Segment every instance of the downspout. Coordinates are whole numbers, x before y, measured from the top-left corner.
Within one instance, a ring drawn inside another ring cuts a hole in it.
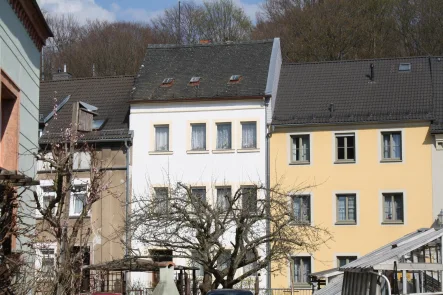
[[[126,150],[126,190],[125,195],[126,193],[125,200],[125,256],[126,258],[129,254],[129,220],[128,222],[129,214],[129,201],[130,203],[129,196],[129,192],[130,194],[129,187],[129,183],[130,179],[129,172],[130,152],[130,148],[126,139],[124,143],[125,144]]]
[[[266,187],[266,204],[267,202],[266,214],[268,218],[266,222],[266,232],[269,237],[271,228],[270,227],[270,222],[269,217],[271,213],[270,210],[270,145],[271,127],[268,123],[268,119],[267,108],[269,105],[270,100],[265,98],[265,111],[266,133],[265,139],[266,141],[266,157],[265,161],[266,181],[265,185]],[[271,294],[271,259],[269,259],[267,267],[267,272],[266,281],[268,292],[268,294]],[[267,240],[266,247],[266,253],[270,254],[270,248],[271,248],[269,239]]]
[[[129,169],[130,157],[130,150],[127,139],[124,142],[126,149],[126,184],[125,211],[125,258],[130,256],[129,255],[129,220],[128,222],[129,214],[129,204],[130,200],[129,199],[130,188],[129,184],[130,178],[129,172],[130,173]],[[129,272],[125,271],[124,277],[125,281],[126,290],[122,290],[124,295],[129,293],[128,292],[128,286],[129,286],[127,282],[129,281]]]

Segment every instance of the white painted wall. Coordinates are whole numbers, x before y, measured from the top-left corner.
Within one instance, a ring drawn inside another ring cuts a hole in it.
[[[130,123],[130,129],[134,131],[133,150],[133,191],[135,196],[149,196],[152,187],[161,186],[167,186],[169,182],[173,184],[180,182],[194,186],[207,186],[207,200],[214,203],[216,196],[216,185],[230,185],[234,193],[242,185],[265,183],[265,135],[266,129],[264,100],[237,100],[227,101],[220,101],[135,104],[131,106]],[[206,122],[207,144],[207,154],[189,154],[191,136],[190,122]],[[215,147],[216,127],[215,122],[232,122],[232,153],[214,154]],[[149,153],[154,150],[154,128],[155,124],[169,124],[171,155],[154,155]],[[241,153],[241,123],[245,121],[255,121],[259,122],[257,129],[257,149],[252,152]],[[142,274],[132,274],[132,281],[142,281],[149,284],[149,280]],[[147,254],[146,247],[134,242],[135,248],[140,247],[141,254]],[[175,259],[176,264],[189,265],[182,259]],[[266,281],[266,276],[262,273],[261,284],[264,289]],[[229,245],[229,237],[225,242]],[[265,224],[261,230],[265,230]],[[264,195],[258,197],[264,198]]]
[[[439,213],[443,208],[443,149],[438,149],[435,143],[435,137],[439,140],[443,140],[443,135],[435,135],[433,138],[434,141],[432,145],[432,172],[433,194],[433,220],[437,219]]]
[[[253,101],[200,102],[133,105],[131,109],[130,122],[130,129],[134,131],[133,154],[134,163],[133,172],[133,190],[135,195],[140,195],[149,192],[149,186],[166,186],[169,180],[173,183],[180,182],[195,186],[200,186],[204,185],[208,188],[212,185],[231,184],[233,191],[241,185],[265,182],[265,114],[263,100]],[[190,121],[207,121],[207,147],[209,151],[207,154],[188,154],[190,138]],[[233,144],[234,151],[230,153],[218,154],[213,153],[215,143],[213,139],[216,135],[215,121],[232,122]],[[253,119],[259,121],[257,151],[246,153],[237,152],[240,147],[241,121],[252,121]],[[169,123],[170,128],[170,145],[171,155],[154,155],[148,153],[153,150],[154,129],[153,125]]]

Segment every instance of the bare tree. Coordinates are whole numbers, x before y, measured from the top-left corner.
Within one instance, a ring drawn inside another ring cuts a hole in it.
[[[78,122],[74,121],[69,127],[64,129],[62,133],[47,134],[47,146],[38,152],[33,153],[40,166],[45,167],[45,173],[39,175],[41,181],[47,182],[37,188],[27,187],[27,192],[31,192],[33,197],[32,203],[26,202],[7,202],[17,207],[21,206],[28,209],[16,213],[12,229],[21,229],[15,235],[25,236],[31,249],[26,255],[33,257],[28,265],[22,263],[20,273],[25,273],[25,281],[15,284],[10,290],[15,294],[29,294],[30,289],[38,293],[57,295],[78,294],[82,287],[82,268],[86,257],[90,252],[89,245],[92,225],[90,219],[90,213],[96,203],[105,198],[112,198],[121,199],[122,193],[112,186],[112,174],[108,171],[115,159],[109,158],[103,159],[93,146],[88,144],[83,138],[86,133],[78,131]],[[82,161],[88,167],[88,171],[78,171],[73,161]],[[70,211],[75,208],[76,218],[70,218]],[[54,250],[48,264],[48,250]],[[48,244],[56,244],[56,249],[50,249]],[[13,277],[11,281],[19,281]],[[56,112],[53,120],[58,117]],[[74,112],[79,109],[74,106]],[[1,223],[5,220],[2,215]]]
[[[326,229],[296,219],[291,208],[291,200],[288,192],[277,185],[269,190],[260,185],[254,187],[238,189],[234,194],[227,190],[224,195],[213,199],[205,198],[191,187],[179,182],[175,187],[169,187],[169,194],[159,193],[149,196],[139,196],[133,206],[134,210],[131,222],[134,240],[146,246],[157,247],[174,251],[174,255],[187,259],[202,266],[205,274],[202,282],[199,287],[203,294],[220,286],[230,288],[267,267],[270,261],[279,262],[287,259],[287,254],[296,251],[304,251],[312,253],[332,237]],[[281,263],[273,263],[271,271],[278,271]],[[271,231],[267,232],[266,222],[270,222]],[[267,253],[266,246],[269,242],[269,250]],[[271,199],[264,198],[267,193]],[[239,276],[238,270],[244,268]]]
[[[241,7],[236,6],[232,0],[216,0],[212,1],[204,1],[204,13],[203,13],[200,26],[201,34],[205,39],[210,39],[216,42],[249,40],[250,39],[253,26],[251,21],[247,15],[246,15]]]
[[[213,0],[211,1],[205,1],[199,5],[192,1],[182,3],[180,9],[178,5],[164,11],[164,13],[152,20],[152,27],[155,33],[162,40],[170,43],[185,44],[193,44],[197,43],[202,39],[210,40],[215,42],[250,40],[253,24],[241,7],[236,6],[232,0]]]
[[[154,36],[150,27],[146,24],[138,23],[122,22],[90,21],[81,26],[73,17],[61,17],[48,15],[47,19],[50,26],[54,33],[54,38],[48,41],[47,46],[43,50],[43,70],[45,79],[51,79],[53,73],[66,64],[69,72],[75,77],[107,76],[108,75],[134,75],[137,71],[144,57],[148,43],[156,43],[161,41]]]

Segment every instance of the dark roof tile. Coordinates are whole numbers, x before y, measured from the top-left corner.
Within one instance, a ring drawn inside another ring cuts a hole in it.
[[[76,79],[42,82],[40,89],[40,113],[45,118],[54,108],[55,103],[61,102],[66,96],[71,95],[69,101],[61,108],[57,114],[57,118],[53,118],[46,123],[49,125],[44,128],[44,134],[40,141],[48,140],[44,137],[52,137],[48,134],[59,134],[64,129],[69,127],[72,119],[72,103],[76,101],[81,101],[97,107],[98,116],[93,118],[98,120],[107,119],[102,129],[103,131],[116,130],[124,130],[129,131],[129,120],[128,122],[129,106],[128,102],[134,81],[134,76],[113,76],[111,77],[104,77]],[[94,132],[85,137],[92,140],[94,133],[96,138],[101,138],[108,133]]]
[[[252,41],[248,42],[181,46],[173,45],[153,45],[149,46],[138,76],[132,96],[133,100],[166,100],[196,98],[230,97],[241,96],[255,96],[264,95],[267,79],[273,43],[273,39],[264,41]],[[175,78],[172,87],[160,87],[164,78]],[[238,83],[228,83],[231,75],[242,75],[242,80]],[[201,77],[198,87],[188,85],[192,77]]]
[[[282,66],[276,104],[273,117],[273,125],[288,124],[300,125],[388,121],[411,120],[430,120],[434,117],[433,110],[433,89],[430,66],[430,57],[417,57],[415,58],[403,58],[345,61],[292,64],[286,64]],[[411,72],[402,72],[398,71],[400,63],[411,63]],[[371,74],[370,65],[374,64],[374,74],[373,81],[369,78]],[[443,118],[443,107],[441,116]]]

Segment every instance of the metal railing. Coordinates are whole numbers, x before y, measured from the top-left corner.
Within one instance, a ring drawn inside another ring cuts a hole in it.
[[[280,288],[282,289],[273,288],[275,289],[260,289],[259,291],[259,295],[292,295],[291,291],[290,289],[286,289]],[[144,289],[129,290],[127,295],[152,295],[153,291],[153,288],[146,288]],[[311,289],[307,289],[295,288],[293,294],[294,295],[312,295],[312,291]],[[247,289],[245,290],[249,290],[254,294],[255,290],[253,289]],[[200,292],[197,293],[200,294]]]

